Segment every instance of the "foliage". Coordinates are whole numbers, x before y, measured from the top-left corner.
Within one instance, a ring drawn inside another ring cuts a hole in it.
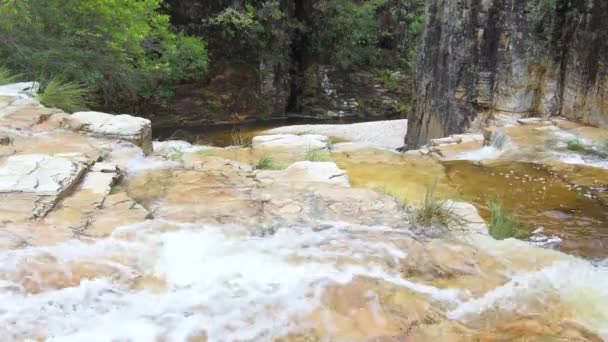
[[[88,109],[91,103],[91,92],[84,85],[70,81],[66,81],[60,78],[54,78],[46,82],[43,83],[37,97],[41,104],[50,108],[58,108],[71,113],[82,110]]]
[[[420,206],[415,208],[412,217],[412,221],[423,226],[427,226],[438,225],[450,228],[455,227],[462,226],[464,220],[454,209],[448,201],[439,198],[436,193],[436,182],[432,185],[427,187],[424,199]]]
[[[318,2],[315,8],[316,12],[314,26],[315,37],[317,52],[327,59],[333,59],[339,67],[346,69],[369,62],[375,57],[376,45],[378,41],[379,27],[376,17],[376,12],[378,8],[386,4],[388,0],[363,0],[359,2],[352,0],[327,0]]]
[[[567,148],[572,151],[581,151],[585,150],[585,147],[583,143],[580,139],[576,138],[575,139],[569,140],[567,143]]]
[[[489,234],[494,238],[498,240],[521,236],[519,229],[517,228],[517,224],[515,220],[507,213],[501,203],[497,201],[493,201],[489,203],[489,207],[491,212],[491,221],[489,227]]]
[[[12,73],[11,71],[4,67],[0,66],[0,85],[3,85],[12,83],[16,82],[19,77],[19,76]]]
[[[308,148],[305,154],[304,159],[308,161],[314,162],[318,162],[327,161],[328,159],[326,153],[318,149]]]
[[[159,11],[162,0],[87,0],[0,0],[0,58],[12,70],[22,73],[29,78],[51,78],[61,75],[64,79],[81,84],[98,94],[102,105],[108,108],[136,110],[141,105],[169,94],[172,85],[180,79],[201,77],[208,63],[204,41],[171,31],[168,16]]]

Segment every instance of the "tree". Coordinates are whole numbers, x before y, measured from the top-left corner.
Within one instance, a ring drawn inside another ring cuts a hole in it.
[[[168,16],[160,12],[162,0],[0,0],[0,62],[14,71],[36,79],[52,79],[59,76],[69,81],[75,81],[93,90],[98,96],[101,105],[108,109],[137,111],[143,103],[158,99],[168,94],[172,85],[179,80],[201,78],[207,66],[206,44],[201,39],[187,36],[171,30]]]

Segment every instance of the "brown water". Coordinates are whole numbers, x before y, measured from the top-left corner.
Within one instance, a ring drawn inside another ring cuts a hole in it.
[[[574,169],[562,169],[556,172],[538,164],[512,161],[485,165],[481,165],[467,161],[457,161],[439,162],[430,158],[403,156],[387,152],[369,151],[365,153],[348,154],[338,153],[332,155],[341,168],[346,169],[353,185],[378,189],[394,196],[407,203],[416,204],[421,201],[428,186],[437,183],[436,189],[442,197],[470,202],[474,204],[486,220],[490,220],[490,214],[487,206],[489,201],[498,200],[515,217],[521,229],[532,232],[542,227],[542,235],[559,237],[563,240],[559,248],[565,252],[590,258],[604,258],[608,256],[608,206],[600,199],[604,193],[589,190],[586,186],[576,187],[562,180],[582,178],[585,172],[569,173]],[[589,168],[588,173],[594,174],[593,168]],[[597,178],[596,174],[585,178]]]
[[[332,120],[325,120],[309,118],[294,117],[290,118],[262,121],[215,125],[181,127],[155,128],[153,131],[154,138],[160,140],[185,140],[196,144],[209,145],[220,147],[224,147],[238,144],[234,139],[242,139],[250,142],[252,138],[264,131],[288,125],[311,124],[338,124],[359,122],[361,119],[354,117],[349,117]]]

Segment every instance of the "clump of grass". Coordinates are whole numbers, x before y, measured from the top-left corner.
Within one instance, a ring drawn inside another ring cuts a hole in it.
[[[504,208],[500,202],[496,201],[489,202],[489,206],[491,213],[491,221],[489,227],[489,234],[495,239],[499,240],[503,240],[509,238],[518,237],[522,235],[520,231],[517,227],[517,223],[514,218],[509,215]]]
[[[14,74],[10,72],[7,68],[0,66],[0,85],[4,85],[9,84],[16,82],[19,77],[19,75]]]
[[[412,215],[413,222],[423,226],[427,226],[440,225],[448,228],[462,226],[464,223],[464,219],[458,214],[447,200],[439,198],[436,193],[436,182],[432,185],[427,187],[424,199],[420,206],[416,207]]]
[[[81,84],[74,82],[64,80],[60,78],[54,78],[45,83],[37,95],[37,97],[41,104],[47,107],[58,108],[71,113],[82,110],[86,110],[91,104],[91,92]]]
[[[166,154],[168,159],[175,161],[181,160],[184,153],[181,151],[175,148],[171,148]]]
[[[581,151],[585,150],[585,147],[583,143],[580,139],[576,138],[571,140],[570,139],[567,143],[567,146],[568,150],[575,151]]]
[[[232,146],[236,146],[245,147],[251,146],[251,138],[249,138],[242,134],[242,132],[238,129],[233,129],[231,133],[231,136]]]
[[[327,155],[324,151],[316,149],[309,148],[306,152],[304,158],[305,160],[313,162],[318,162],[327,161],[328,159]]]
[[[255,164],[255,169],[262,170],[271,170],[275,168],[274,163],[271,157],[267,156],[261,156],[256,165]]]

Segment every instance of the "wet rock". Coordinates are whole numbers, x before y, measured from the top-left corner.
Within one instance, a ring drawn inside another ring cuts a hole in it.
[[[151,121],[146,119],[124,114],[120,115],[113,115],[105,113],[95,112],[79,112],[72,114],[73,118],[83,123],[81,130],[94,136],[131,142],[143,149],[145,153],[149,153],[153,150],[151,133]]]

